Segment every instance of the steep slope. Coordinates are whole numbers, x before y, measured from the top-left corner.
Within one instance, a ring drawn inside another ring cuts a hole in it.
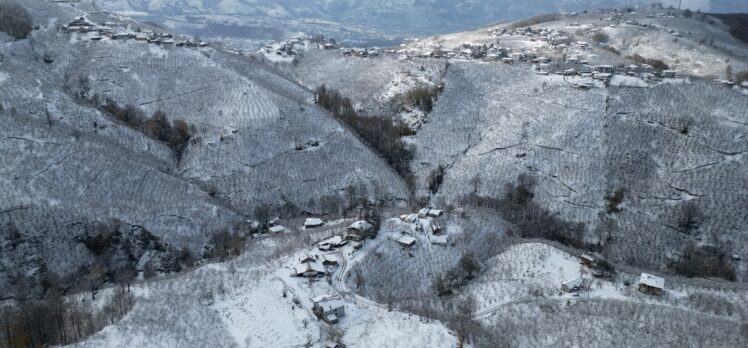
[[[538,178],[534,201],[567,220],[587,223],[590,241],[595,241],[595,228],[608,229],[615,239],[609,255],[646,267],[663,268],[673,255],[667,251],[681,250],[689,243],[706,240],[743,255],[747,233],[742,227],[747,217],[738,207],[746,207],[745,178],[741,175],[748,169],[743,157],[746,152],[746,98],[712,82],[695,81],[691,84],[643,88],[615,87],[586,91],[575,89],[560,77],[541,77],[509,66],[467,63],[453,64],[446,80],[446,88],[425,126],[415,138],[418,149],[417,168],[423,178],[440,163],[448,169],[443,185],[432,201],[458,205],[472,190],[471,179],[479,177],[478,195],[501,197],[505,192],[505,185],[513,182],[520,174],[526,173]],[[697,232],[684,231],[679,225],[686,204],[695,204],[702,215]],[[619,189],[626,190],[625,206],[620,214],[606,214],[604,197]],[[603,220],[614,220],[617,227],[602,227]],[[682,123],[692,122],[687,134],[682,134]]]
[[[325,112],[311,104],[312,94],[261,63],[210,48],[167,47],[133,40],[91,40],[92,33],[65,33],[57,29],[82,13],[71,7],[37,0],[24,3],[40,26],[28,39],[0,42],[0,80],[3,162],[0,190],[4,198],[0,213],[26,243],[43,243],[43,261],[28,264],[24,258],[11,258],[6,269],[25,269],[28,276],[38,276],[41,263],[59,265],[52,268],[61,275],[91,263],[91,252],[81,249],[79,237],[89,224],[108,223],[113,219],[148,230],[169,246],[187,248],[200,257],[214,232],[234,230],[236,225],[252,215],[256,205],[269,204],[273,209],[284,207],[287,213],[322,212],[318,199],[322,196],[339,197],[347,186],[356,185],[381,198],[395,201],[408,195],[402,180],[373,152]],[[152,138],[100,110],[105,99],[121,105],[132,105],[149,116],[159,109],[169,121],[184,119],[195,133],[180,157],[165,143]],[[97,23],[110,22],[116,30],[129,31],[116,15],[88,14],[88,20]],[[3,243],[3,255],[8,255],[16,243]],[[4,294],[8,282],[0,282]],[[66,255],[63,248],[77,251]],[[85,228],[63,227],[79,224]]]
[[[335,53],[310,53],[294,67],[294,75],[305,85],[320,83],[323,76],[334,76],[328,83],[352,98],[355,105],[365,111],[385,109],[390,101],[383,97],[399,76],[418,75],[442,63],[446,68],[446,75],[435,74],[433,80],[445,87],[417,134],[407,139],[417,150],[411,166],[419,178],[418,194],[438,207],[471,205],[470,195],[503,198],[522,173],[535,178],[534,200],[541,208],[527,213],[541,215],[543,211],[567,222],[586,224],[583,242],[617,260],[646,268],[666,269],[692,255],[693,248],[705,248],[723,261],[733,253],[745,257],[746,215],[741,209],[746,206],[745,160],[748,100],[741,89],[727,86],[698,76],[721,77],[728,64],[737,72],[748,67],[748,47],[728,34],[726,27],[696,18],[648,18],[648,13],[638,15],[648,26],[626,24],[627,13],[619,22],[603,21],[608,12],[567,17],[533,25],[533,29],[563,30],[576,36],[571,41],[593,40],[575,32],[580,28],[597,28],[609,34],[609,44],[628,43],[637,36],[641,44],[626,46],[631,51],[618,54],[594,44],[577,52],[591,65],[559,61],[573,55],[533,37],[482,30],[414,40],[397,52],[373,59],[345,58]],[[501,63],[487,59],[441,59],[406,57],[415,55],[426,56],[438,45],[445,50],[460,50],[463,44],[495,44],[499,46],[553,58],[553,69],[588,69],[597,64],[624,66],[634,63],[623,56],[636,53],[666,60],[682,78],[645,81],[637,77],[614,76],[609,83],[593,82],[590,89],[579,87],[580,76],[536,75],[530,62]],[[609,198],[618,190],[625,191],[619,208],[608,211]],[[698,44],[700,36],[714,37],[713,45]],[[444,170],[443,180],[434,185],[440,165]],[[744,268],[736,268],[739,279],[745,279]],[[675,37],[666,28],[685,34]],[[511,28],[512,22],[495,28]],[[703,56],[716,56],[707,63]],[[366,81],[359,74],[373,76]]]

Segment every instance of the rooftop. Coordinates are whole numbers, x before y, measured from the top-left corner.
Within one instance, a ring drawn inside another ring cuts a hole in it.
[[[640,284],[644,284],[651,287],[662,289],[664,289],[665,279],[660,277],[655,276],[647,273],[642,273],[640,279]]]

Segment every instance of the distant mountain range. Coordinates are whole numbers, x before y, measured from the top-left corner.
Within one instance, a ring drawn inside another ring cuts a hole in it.
[[[155,17],[198,16],[214,21],[237,24],[237,17],[251,17],[255,20],[266,19],[273,21],[312,19],[372,26],[378,29],[407,34],[425,34],[440,33],[476,27],[500,20],[515,19],[551,12],[589,10],[598,8],[646,5],[657,1],[647,0],[527,0],[519,2],[512,0],[201,0],[111,0],[102,5],[112,10],[141,12]],[[741,0],[682,0],[683,7],[713,12],[748,12],[748,2]],[[665,5],[679,6],[679,0],[660,1]]]

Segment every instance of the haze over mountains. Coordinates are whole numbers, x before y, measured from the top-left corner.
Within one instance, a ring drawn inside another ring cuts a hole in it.
[[[279,39],[301,31],[307,34],[323,33],[343,40],[360,41],[381,41],[386,37],[394,38],[406,36],[438,34],[474,28],[502,20],[514,20],[544,13],[563,12],[578,12],[600,8],[647,5],[656,2],[679,7],[679,0],[654,1],[650,0],[533,0],[524,1],[504,0],[271,0],[223,0],[209,1],[187,0],[112,0],[99,4],[104,8],[130,12],[138,17],[150,20],[174,29],[205,36],[232,36],[256,39]],[[681,7],[706,12],[748,12],[748,3],[741,0],[684,0]]]

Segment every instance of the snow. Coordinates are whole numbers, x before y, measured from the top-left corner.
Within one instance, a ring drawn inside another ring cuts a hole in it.
[[[286,289],[285,285],[278,279],[264,279],[252,287],[240,288],[221,299],[217,300],[213,307],[220,312],[221,317],[229,332],[239,346],[250,347],[268,347],[272,346],[283,347],[303,345],[310,338],[316,338],[320,335],[318,327],[312,324],[316,319],[308,311],[298,307],[293,303],[291,293],[284,298],[282,294]]]
[[[610,81],[610,85],[614,86],[635,87],[641,88],[645,88],[649,86],[645,81],[640,78],[631,76],[618,75],[613,75]]]

